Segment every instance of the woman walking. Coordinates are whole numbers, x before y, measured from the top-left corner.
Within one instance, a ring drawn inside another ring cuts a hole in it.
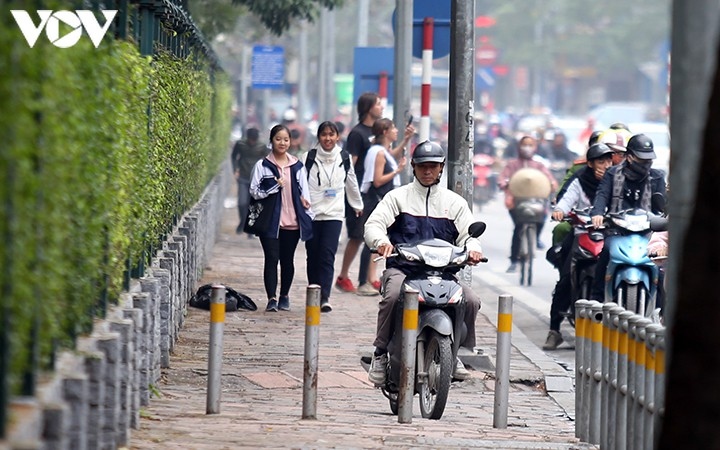
[[[361,187],[365,218],[369,217],[383,197],[391,190],[401,185],[400,176],[407,162],[403,155],[398,163],[391,152],[393,142],[398,138],[398,130],[390,119],[384,118],[375,121],[372,128],[374,143],[369,149],[365,159],[365,169]],[[380,282],[377,275],[376,264],[372,259],[369,248],[365,245],[362,251],[360,265],[360,278],[361,284],[356,291],[358,295],[370,296],[379,294]]]
[[[268,224],[264,229],[254,231],[260,238],[264,254],[264,283],[268,300],[266,312],[290,311],[289,293],[294,276],[294,255],[299,239],[306,241],[312,237],[312,215],[306,171],[303,164],[294,156],[288,153],[290,145],[290,130],[284,125],[275,125],[270,132],[271,153],[265,158],[255,164],[249,192],[254,200],[265,200],[266,210],[270,217]],[[277,298],[278,262],[280,266],[280,296]]]
[[[313,149],[306,153],[302,158],[307,170],[310,196],[314,218],[312,223],[313,237],[306,242],[308,284],[318,284],[321,288],[321,311],[329,313],[332,309],[329,299],[334,277],[334,264],[343,222],[345,218],[345,199],[347,194],[348,203],[359,217],[363,211],[363,204],[356,177],[349,155],[343,152],[338,145],[340,135],[337,125],[329,120],[318,125],[317,137],[320,149]]]

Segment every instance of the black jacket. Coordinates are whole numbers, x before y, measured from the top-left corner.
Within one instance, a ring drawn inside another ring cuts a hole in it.
[[[597,189],[595,199],[591,213],[592,216],[605,214],[605,213],[611,205],[613,188],[613,178],[615,173],[623,167],[623,164],[611,167],[607,170]],[[649,177],[650,181],[651,194],[658,193],[666,194],[666,185],[663,172],[656,169],[650,169]],[[640,200],[637,200],[624,194],[621,209],[640,208]],[[625,183],[625,187],[631,190],[641,189],[643,185],[644,181],[632,182],[626,178]],[[652,205],[652,213],[659,214],[663,212],[658,209],[657,205]]]

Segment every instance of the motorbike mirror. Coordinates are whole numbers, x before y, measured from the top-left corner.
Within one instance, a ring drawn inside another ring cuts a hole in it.
[[[650,229],[653,231],[668,231],[668,223],[669,221],[667,217],[657,216],[649,216]]]
[[[652,207],[654,211],[659,211],[664,212],[666,207],[667,199],[663,193],[659,192],[654,192],[651,197],[651,201]]]
[[[471,237],[475,238],[481,236],[486,230],[486,225],[484,222],[478,221],[480,222],[475,222],[470,225],[468,229],[468,232]]]

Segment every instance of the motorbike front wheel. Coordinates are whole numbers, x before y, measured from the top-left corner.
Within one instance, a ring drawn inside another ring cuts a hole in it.
[[[627,310],[636,314],[645,315],[645,310],[648,296],[644,287],[637,284],[628,284],[622,281],[618,287],[616,302]]]
[[[419,400],[422,417],[436,420],[442,417],[449,393],[453,370],[454,366],[450,338],[431,331],[430,338],[426,346],[423,371],[428,374],[426,381],[419,386]]]

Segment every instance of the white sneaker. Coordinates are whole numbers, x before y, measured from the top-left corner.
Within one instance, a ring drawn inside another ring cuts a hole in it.
[[[356,294],[362,296],[374,296],[379,295],[379,291],[373,287],[371,283],[365,283],[363,284],[357,288]]]
[[[381,386],[385,384],[386,378],[386,374],[388,362],[388,357],[387,353],[377,356],[373,355],[370,367],[368,373],[368,378],[371,382],[377,386]]]
[[[461,360],[457,357],[456,364],[453,374],[453,378],[463,381],[471,377],[470,373],[465,367]]]

